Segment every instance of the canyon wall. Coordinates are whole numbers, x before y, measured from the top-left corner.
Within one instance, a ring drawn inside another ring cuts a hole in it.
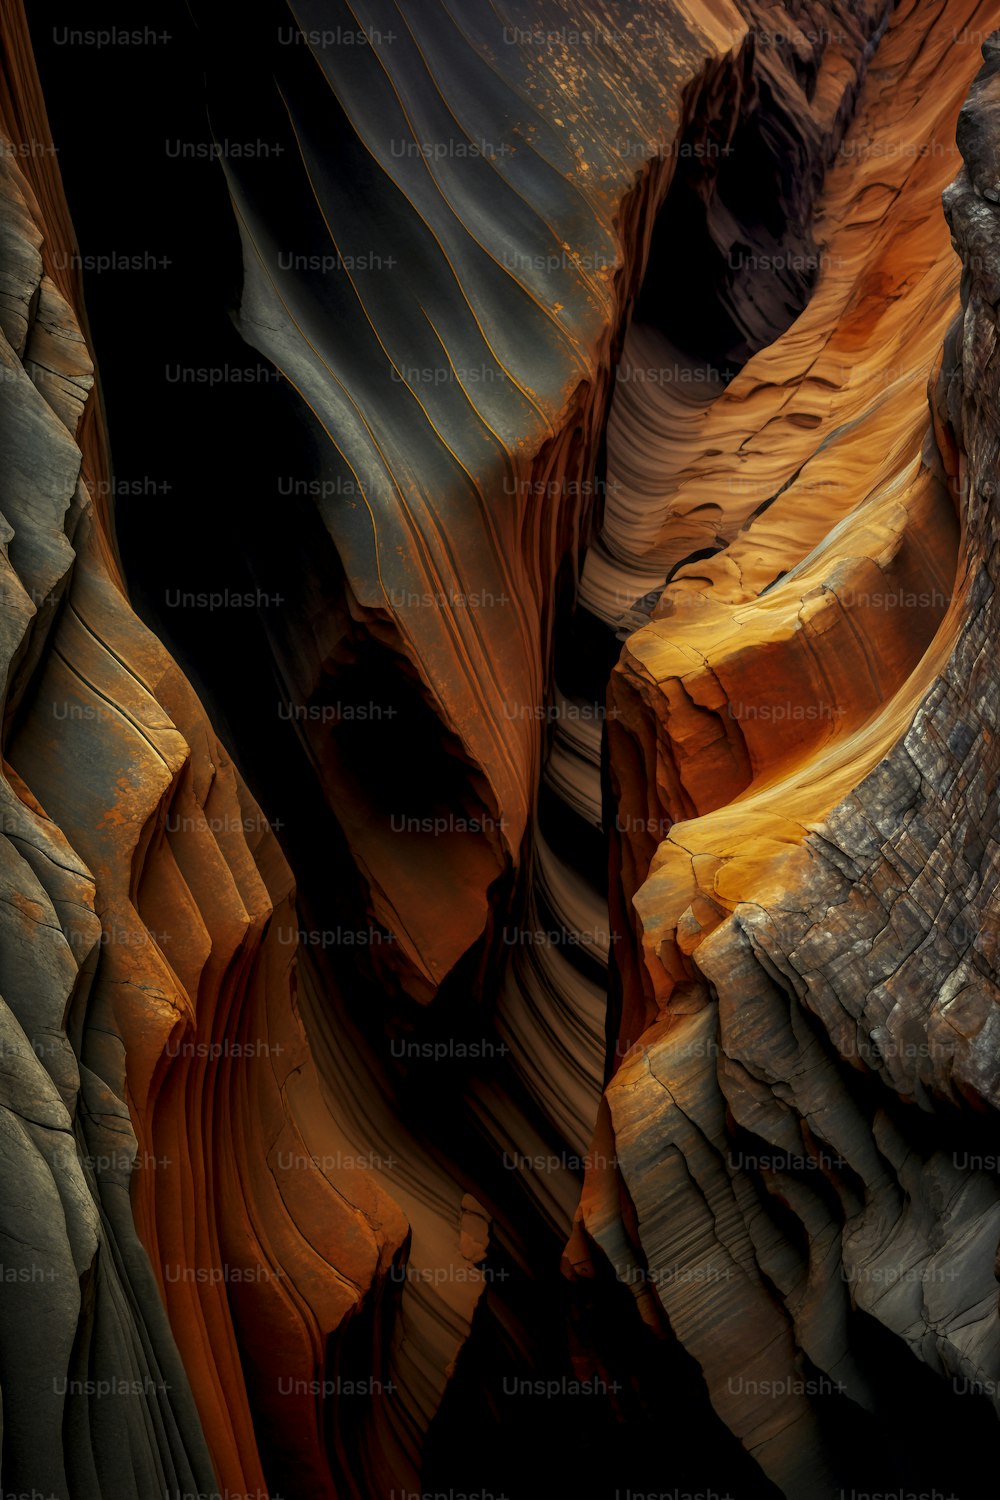
[[[985,1442],[981,1398],[998,1390],[994,843],[993,600],[995,177],[990,133],[994,48],[960,115],[991,5],[687,6],[340,6],[194,6],[208,102],[204,146],[240,234],[237,330],[262,371],[261,423],[231,436],[260,455],[245,515],[193,470],[190,483],[237,522],[252,598],[259,625],[235,658],[170,640],[143,549],[117,545],[115,476],[94,362],[132,358],[127,317],[87,319],[77,247],[23,9],[0,3],[5,689],[3,767],[4,1233],[0,1353],[5,1487],[63,1495],[385,1496],[430,1480],[500,1485],[511,1447],[515,1494],[533,1471],[525,1433],[547,1434],[553,1475],[594,1496],[631,1481],[629,1443],[662,1486],[711,1456],[740,1495],[814,1496],[869,1476],[864,1452],[836,1439],[862,1414],[902,1431],[880,1377],[973,1411],[970,1442]],[[539,1376],[584,1392],[569,1412],[505,1398]],[[231,679],[281,739],[239,733]],[[178,524],[169,500],[150,515],[147,549]],[[206,567],[222,569],[232,542],[204,528]],[[225,254],[192,222],[187,243],[201,258]],[[660,1440],[664,1400],[692,1430]],[[190,412],[211,411],[207,380],[191,380]]]
[[[580,1221],[654,1321],[665,1317],[699,1362],[714,1405],[787,1495],[825,1492],[840,1476],[818,1413],[831,1393],[879,1412],[878,1374],[859,1353],[860,1323],[874,1318],[959,1393],[995,1394],[999,1354],[994,1266],[1000,1218],[989,1114],[996,1103],[995,867],[990,823],[996,781],[989,667],[994,440],[986,437],[993,312],[984,139],[992,51],[957,124],[967,164],[944,196],[956,257],[936,205],[949,177],[965,56],[947,32],[927,37],[919,9],[897,11],[869,78],[869,101],[847,137],[851,155],[829,176],[816,227],[824,251],[808,311],[717,395],[641,389],[618,409],[620,451],[633,463],[617,523],[623,574],[655,567],[666,578],[613,673],[608,751],[618,810],[613,888],[635,938],[623,991],[615,1077],[607,1089],[597,1138],[616,1166],[590,1172]],[[637,463],[626,434],[645,418],[648,445]]]

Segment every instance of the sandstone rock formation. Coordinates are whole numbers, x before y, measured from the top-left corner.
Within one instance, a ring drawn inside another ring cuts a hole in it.
[[[116,487],[77,250],[44,103],[54,103],[54,32],[0,0],[0,348],[5,677],[0,971],[5,1138],[0,1339],[4,1489],[64,1496],[388,1496],[425,1487],[530,1494],[544,1481],[593,1497],[650,1487],[809,1497],[910,1480],[895,1458],[902,1402],[937,1402],[985,1456],[998,1385],[994,832],[993,476],[1000,425],[990,378],[997,276],[994,87],[996,5],[730,3],[501,7],[194,4],[190,47],[207,108],[201,152],[242,244],[238,334],[272,379],[239,432],[217,434],[259,451],[259,511],[228,500],[261,609],[234,662],[211,635],[177,634],[147,585],[175,523],[166,505],[141,549],[115,541]],[[197,279],[226,245],[185,217],[177,177],[164,205]],[[100,294],[93,326],[103,366],[136,357],[128,316]],[[130,195],[160,191],[126,160],[109,235],[127,225]],[[223,586],[235,540],[206,525],[196,543]],[[180,441],[137,376],[150,452]],[[210,382],[194,380],[172,410],[212,425]],[[157,357],[196,335],[159,317],[141,336]],[[928,1431],[911,1441],[942,1473],[953,1437]],[[75,213],[85,208],[69,138],[55,131]],[[95,85],[154,65],[124,46]],[[111,438],[127,424],[120,394],[107,401]]]
[[[998,1359],[994,1262],[1000,1210],[992,1156],[981,1148],[985,1112],[997,1102],[990,813],[992,723],[976,679],[989,631],[991,518],[978,495],[991,492],[992,451],[971,441],[989,284],[979,196],[964,171],[945,197],[965,279],[965,311],[935,358],[953,313],[960,269],[933,208],[953,169],[948,150],[962,89],[948,100],[939,84],[963,59],[949,35],[928,36],[915,12],[895,18],[868,81],[872,102],[848,132],[849,159],[830,174],[817,222],[825,257],[808,311],[715,397],[697,405],[658,390],[644,415],[663,445],[628,485],[619,523],[642,567],[654,563],[669,576],[648,623],[630,636],[612,682],[608,756],[619,794],[618,910],[634,909],[637,946],[624,995],[618,1050],[622,1063],[605,1096],[618,1174],[589,1175],[582,1223],[644,1300],[656,1299],[702,1367],[713,1403],[786,1494],[811,1494],[835,1482],[810,1398],[826,1381],[865,1407],[878,1396],[851,1343],[858,1308],[960,1388],[995,1394]],[[962,116],[966,141],[978,115],[979,81]],[[776,1223],[765,1207],[770,1196],[800,1225]],[[636,405],[621,403],[622,450]]]

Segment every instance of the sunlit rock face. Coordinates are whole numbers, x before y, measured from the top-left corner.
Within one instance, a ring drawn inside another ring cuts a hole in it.
[[[618,1173],[591,1173],[581,1220],[621,1274],[633,1265],[638,1298],[659,1305],[701,1366],[715,1407],[786,1494],[813,1495],[839,1478],[811,1396],[827,1388],[878,1411],[878,1374],[858,1351],[859,1322],[874,1318],[956,1390],[995,1393],[1000,1351],[994,1266],[1000,1209],[987,1115],[997,1104],[993,698],[990,657],[996,422],[988,392],[996,227],[984,197],[992,60],[973,89],[958,133],[969,163],[946,193],[947,226],[936,205],[955,168],[950,147],[966,85],[964,56],[947,31],[935,37],[912,10],[895,17],[871,69],[861,108],[817,206],[820,272],[807,311],[715,397],[624,390],[616,452],[629,464],[628,432],[644,419],[647,443],[616,522],[633,550],[622,564],[670,578],[612,674],[608,751],[618,806],[617,907],[636,933],[620,1019],[617,1072],[606,1092],[601,1140],[613,1140]]]
[[[5,684],[0,955],[4,1153],[0,1348],[4,1490],[67,1497],[394,1497],[407,1493],[825,1495],[966,1480],[990,1445],[998,1369],[994,832],[993,501],[1000,426],[991,371],[998,275],[994,51],[969,91],[997,6],[691,4],[366,7],[196,4],[145,50],[102,48],[73,82],[53,26],[0,4],[0,453]],[[144,214],[187,253],[181,295],[136,330],[134,287],[85,289],[71,218],[88,215],[86,152],[54,120],[100,119],[127,75],[138,141],[171,135],[170,97],[204,89],[203,140],[169,145],[175,176],[123,141],[103,244]],[[150,584],[179,537],[224,591],[234,553],[268,607],[242,636],[177,632]],[[245,357],[272,382],[256,399],[162,386],[165,355],[218,352],[193,330],[212,270],[240,284],[232,314]],[[188,445],[196,499],[158,505],[141,542],[118,545],[110,436],[133,454]],[[215,493],[193,464],[196,430],[254,454],[232,496]],[[187,224],[182,155],[212,157],[218,218]]]
[[[787,319],[784,301],[804,297],[808,274],[782,278],[778,307],[755,307],[725,257],[746,240],[808,259],[810,204],[841,133],[887,8],[832,9],[813,40],[778,46],[752,6],[582,14],[551,3],[505,19],[484,7],[459,17],[429,7],[388,24],[325,1],[251,27],[254,67],[242,88],[224,70],[231,17],[206,6],[213,125],[220,141],[236,136],[250,109],[264,113],[284,149],[279,164],[230,151],[222,158],[243,241],[242,335],[281,369],[312,413],[314,447],[297,455],[301,491],[317,494],[321,530],[301,558],[295,598],[269,625],[284,697],[366,882],[372,914],[398,937],[391,960],[406,991],[426,1003],[498,916],[497,883],[508,885],[524,861],[551,701],[554,639],[571,599],[594,514],[594,475],[622,327],[656,237],[657,213],[673,184],[685,240],[700,232],[711,244],[736,352]],[[385,732],[333,716],[396,706],[411,754],[393,778],[373,773]],[[767,174],[764,204],[751,209],[733,181],[754,160]],[[647,300],[672,271],[665,254],[646,277]],[[363,22],[369,45],[340,45]]]

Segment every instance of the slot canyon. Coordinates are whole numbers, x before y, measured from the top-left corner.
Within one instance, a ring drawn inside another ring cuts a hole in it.
[[[0,1500],[978,1500],[996,1493],[1000,1350],[1000,0],[154,0],[130,13],[99,0],[0,0],[0,654],[5,665],[0,820]]]

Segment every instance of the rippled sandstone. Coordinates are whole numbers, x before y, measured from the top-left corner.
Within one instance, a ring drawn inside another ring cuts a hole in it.
[[[5,1483],[63,1494],[381,1495],[420,1484],[435,1433],[458,1444],[467,1408],[508,1447],[527,1407],[503,1403],[509,1371],[547,1389],[548,1363],[605,1397],[558,1431],[584,1484],[613,1420],[660,1422],[656,1378],[717,1454],[727,1428],[752,1456],[748,1496],[772,1479],[789,1496],[835,1493],[841,1476],[817,1395],[879,1412],[879,1360],[858,1330],[858,1309],[952,1388],[996,1390],[996,1176],[983,1169],[996,1090],[991,720],[993,174],[991,59],[957,124],[967,168],[947,195],[964,290],[937,199],[960,163],[952,141],[975,50],[955,40],[994,25],[989,5],[933,9],[836,4],[791,12],[744,3],[587,15],[547,2],[531,25],[605,28],[598,42],[541,40],[486,8],[407,10],[352,48],[322,41],[360,23],[345,5],[308,0],[281,36],[242,8],[199,6],[214,138],[200,143],[224,171],[243,242],[242,337],[280,370],[303,422],[273,526],[247,541],[254,572],[287,606],[263,615],[268,656],[251,656],[255,694],[272,694],[323,812],[324,863],[279,842],[210,723],[225,664],[197,661],[208,708],[128,600],[113,531],[110,467],[70,226],[21,7],[4,4],[0,207],[6,673],[3,953],[7,1239],[0,1307]],[[573,1224],[583,1164],[588,1175],[567,1254],[567,1302],[542,1281]],[[282,156],[240,148],[250,118],[275,127]],[[266,753],[239,739],[229,747],[267,789]],[[610,911],[600,872],[603,823],[613,824]],[[605,706],[602,663],[627,636]],[[654,1459],[670,1483],[680,1437]]]
[[[581,1220],[655,1321],[660,1307],[701,1366],[713,1404],[785,1494],[810,1496],[837,1482],[837,1467],[818,1421],[826,1391],[879,1411],[878,1373],[864,1361],[857,1311],[877,1320],[957,1391],[995,1392],[999,1354],[994,1267],[1000,1208],[984,1113],[997,1103],[993,709],[990,670],[996,430],[987,377],[993,334],[991,232],[975,177],[987,132],[992,50],[959,121],[967,165],[944,196],[957,258],[935,204],[955,168],[949,150],[965,85],[963,55],[946,32],[928,37],[916,10],[896,15],[868,78],[868,101],[847,137],[852,156],[829,176],[816,221],[824,258],[808,309],[783,336],[751,359],[723,393],[696,406],[668,391],[647,403],[660,447],[655,490],[632,484],[644,531],[628,533],[669,577],[613,676],[609,755],[619,803],[618,910],[634,909],[635,950],[624,991],[616,1074],[606,1092],[602,1142],[612,1141],[618,1170],[590,1173]],[[696,516],[710,555],[690,557]],[[952,323],[962,273],[962,312]]]

